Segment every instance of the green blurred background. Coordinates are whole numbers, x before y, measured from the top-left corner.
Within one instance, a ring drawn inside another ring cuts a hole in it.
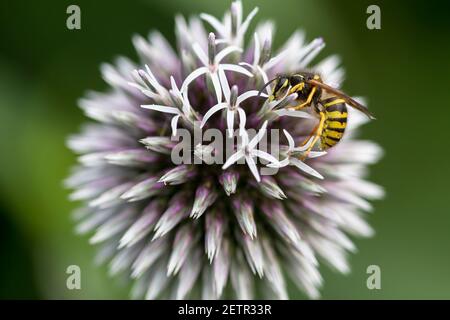
[[[351,256],[352,273],[345,277],[322,267],[325,280],[323,298],[391,299],[450,298],[450,213],[447,200],[449,175],[448,156],[450,109],[447,96],[450,70],[450,44],[449,1],[334,1],[290,0],[283,1],[243,1],[246,14],[256,5],[261,9],[255,21],[271,18],[277,22],[276,45],[280,45],[296,28],[304,28],[309,38],[321,36],[328,42],[324,54],[339,53],[348,72],[344,88],[348,93],[366,95],[379,120],[366,126],[362,135],[380,143],[387,153],[382,161],[372,168],[371,179],[387,188],[387,199],[375,203],[375,212],[368,217],[376,232],[375,238],[365,240],[357,239],[358,253]],[[18,1],[1,0],[0,8],[0,298],[85,298],[89,299],[128,298],[128,288],[125,281],[107,276],[106,268],[94,266],[94,251],[85,238],[74,235],[70,212],[76,206],[69,202],[62,183],[76,159],[65,146],[66,135],[77,131],[84,119],[75,102],[88,89],[102,90],[106,88],[99,74],[99,64],[121,54],[136,59],[130,38],[135,32],[145,36],[150,29],[158,29],[173,42],[174,13],[187,15],[203,12],[221,16],[231,1],[181,0],[112,2],[108,1]],[[80,265],[82,272],[82,290],[66,290],[66,267],[72,264]],[[366,267],[372,264],[380,265],[382,273],[382,289],[369,291],[366,287]],[[66,9],[69,4],[80,5],[82,29],[77,31],[66,30]],[[366,29],[366,9],[371,3],[381,6],[382,30]],[[304,298],[301,293],[292,289],[293,297]]]

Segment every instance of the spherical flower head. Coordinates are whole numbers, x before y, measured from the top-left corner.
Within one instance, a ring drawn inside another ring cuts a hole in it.
[[[222,20],[206,14],[186,20],[180,16],[176,17],[176,50],[157,32],[151,32],[146,40],[138,35],[132,39],[141,61],[136,64],[126,58],[119,58],[114,65],[102,65],[103,78],[112,88],[106,93],[90,93],[79,102],[86,115],[95,121],[85,126],[80,133],[67,139],[69,147],[79,155],[78,163],[65,183],[75,191],[69,197],[84,204],[76,213],[78,232],[92,234],[90,242],[100,247],[98,260],[109,263],[111,274],[125,273],[134,283],[132,297],[184,299],[189,298],[273,298],[288,299],[286,283],[292,281],[311,298],[318,298],[323,279],[318,270],[320,260],[343,274],[350,271],[346,256],[356,248],[348,235],[369,236],[374,232],[364,219],[364,212],[373,210],[369,200],[381,198],[384,190],[365,179],[367,166],[378,161],[382,152],[375,142],[356,140],[357,128],[366,121],[363,115],[349,107],[349,123],[343,139],[335,146],[325,151],[315,149],[303,160],[302,156],[312,142],[306,138],[318,121],[311,110],[295,111],[289,109],[298,96],[294,93],[269,103],[271,84],[259,92],[267,82],[278,75],[307,69],[320,74],[324,83],[337,88],[342,84],[344,72],[335,55],[313,64],[324,45],[322,38],[307,42],[302,31],[295,32],[279,51],[272,48],[273,23],[265,22],[257,26],[248,45],[244,40],[257,8],[244,18],[241,1],[235,1]],[[175,155],[180,155],[182,161],[175,161]]]

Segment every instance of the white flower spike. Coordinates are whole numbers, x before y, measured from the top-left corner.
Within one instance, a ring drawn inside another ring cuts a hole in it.
[[[240,0],[236,1],[231,4],[231,12],[226,14],[225,15],[222,22],[215,17],[209,14],[204,13],[200,14],[201,19],[209,23],[215,30],[221,38],[216,41],[216,43],[224,43],[230,45],[234,45],[240,47],[242,47],[244,36],[249,26],[251,21],[258,11],[257,7],[253,9],[243,22],[243,13],[242,2]]]
[[[223,71],[220,74],[221,81],[223,85],[222,87],[223,89],[226,102],[217,104],[207,111],[204,116],[201,123],[201,128],[203,128],[210,117],[217,112],[224,109],[226,110],[227,128],[228,134],[230,138],[233,136],[234,130],[234,121],[236,114],[239,116],[240,123],[239,124],[239,131],[240,136],[245,129],[246,119],[246,114],[243,108],[240,107],[240,104],[244,101],[250,98],[258,95],[258,90],[251,90],[244,93],[238,96],[238,87],[234,86],[230,89],[225,75]]]
[[[187,95],[182,93],[178,88],[175,81],[173,77],[170,77],[172,89],[168,92],[170,92],[173,103],[176,107],[170,106],[151,104],[153,105],[141,105],[142,108],[161,112],[174,115],[171,121],[172,135],[175,136],[177,132],[177,128],[178,122],[181,117],[188,122],[193,122],[193,115],[189,101]]]
[[[241,144],[238,149],[234,154],[230,156],[222,167],[222,169],[226,169],[241,159],[244,158],[250,170],[254,176],[259,183],[261,180],[256,163],[254,159],[256,157],[260,158],[274,164],[278,164],[278,160],[274,157],[268,153],[264,151],[256,149],[257,146],[266,133],[267,121],[265,121],[259,130],[257,135],[256,135],[249,141],[248,133],[245,131],[242,132],[241,139]]]
[[[196,69],[190,74],[188,75],[183,83],[181,90],[183,93],[187,92],[188,86],[197,78],[205,74],[209,75],[215,91],[218,103],[222,102],[222,92],[219,77],[219,71],[230,71],[240,73],[250,77],[254,76],[244,68],[238,65],[226,63],[220,63],[225,57],[234,52],[242,52],[241,48],[234,46],[230,46],[225,48],[216,54],[216,50],[215,35],[210,32],[208,44],[208,54],[206,54],[198,43],[193,44],[192,48],[203,66]]]
[[[309,174],[320,179],[324,179],[324,177],[318,172],[306,164],[297,157],[292,154],[295,153],[301,153],[307,150],[311,143],[312,143],[313,137],[309,139],[307,143],[303,146],[299,147],[295,147],[295,143],[293,138],[286,129],[282,129],[288,141],[288,146],[286,158],[281,161],[277,163],[271,163],[267,165],[270,167],[277,168],[281,168],[290,165],[292,165]],[[311,151],[308,156],[308,158],[316,158],[324,155],[328,152],[322,151]]]

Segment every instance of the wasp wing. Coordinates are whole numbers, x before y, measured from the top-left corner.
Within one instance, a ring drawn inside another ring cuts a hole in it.
[[[341,91],[328,85],[316,80],[311,79],[306,81],[311,84],[322,88],[327,91],[327,92],[332,93],[341,98],[345,100],[347,104],[358,110],[362,112],[366,115],[371,119],[375,119],[374,115],[364,106]]]

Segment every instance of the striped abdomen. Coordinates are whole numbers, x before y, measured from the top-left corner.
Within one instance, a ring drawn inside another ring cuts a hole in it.
[[[321,103],[325,109],[325,119],[324,126],[321,138],[321,149],[325,150],[334,146],[340,141],[344,134],[345,129],[347,125],[347,118],[348,114],[346,105],[344,100],[338,97],[332,97],[324,100],[323,99]]]

